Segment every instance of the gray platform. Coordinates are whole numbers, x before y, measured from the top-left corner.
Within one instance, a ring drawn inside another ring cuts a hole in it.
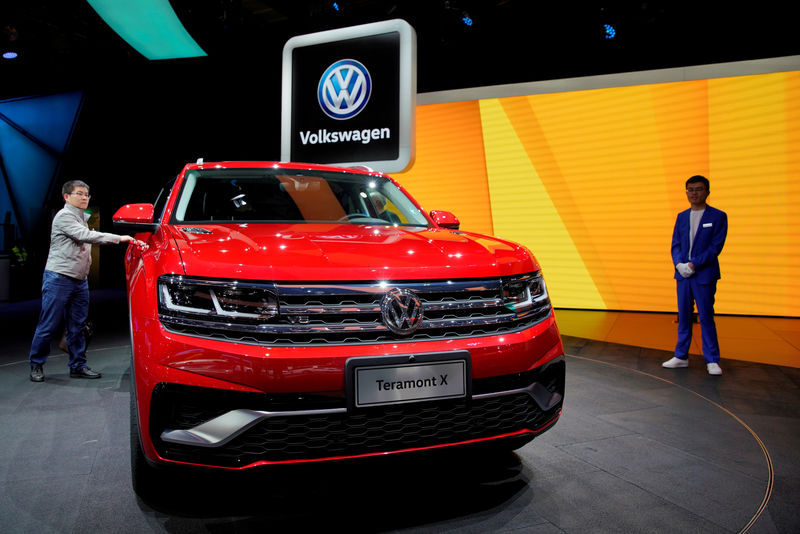
[[[104,375],[100,380],[69,379],[65,356],[56,349],[45,367],[46,383],[29,382],[27,354],[38,311],[37,301],[0,306],[5,343],[0,349],[0,529],[7,533],[191,532],[226,533],[330,531],[363,532],[598,532],[799,533],[800,527],[800,373],[798,369],[724,360],[724,376],[709,378],[701,361],[692,360],[689,369],[665,370],[659,366],[669,353],[566,337],[567,389],[562,418],[553,429],[515,453],[493,458],[473,455],[408,457],[265,470],[244,476],[186,476],[166,503],[142,502],[131,490],[128,441],[129,375],[129,341],[123,293],[93,292],[93,312],[98,331],[89,351],[89,364]]]

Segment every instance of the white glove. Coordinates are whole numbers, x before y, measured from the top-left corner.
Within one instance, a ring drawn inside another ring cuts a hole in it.
[[[680,263],[675,266],[676,269],[683,278],[687,278],[693,275],[695,271],[690,267],[688,263]]]

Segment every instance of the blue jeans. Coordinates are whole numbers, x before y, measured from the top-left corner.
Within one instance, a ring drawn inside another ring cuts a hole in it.
[[[37,327],[34,335],[29,358],[31,365],[43,365],[48,357],[53,336],[59,333],[61,324],[65,323],[66,340],[70,355],[69,368],[76,370],[86,367],[86,341],[82,333],[82,329],[88,317],[89,301],[88,280],[76,280],[45,269],[43,276],[42,289],[42,307]]]

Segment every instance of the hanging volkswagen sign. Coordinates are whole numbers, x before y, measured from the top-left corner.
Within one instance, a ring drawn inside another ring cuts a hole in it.
[[[284,45],[282,90],[281,159],[287,161],[334,164],[348,166],[365,165],[384,172],[399,172],[413,165],[416,100],[416,37],[410,25],[403,20],[391,20],[294,37]]]
[[[371,91],[371,80],[368,70],[360,62],[350,59],[345,59],[336,62],[329,66],[323,74],[319,82],[317,94],[320,106],[325,114],[334,119],[339,120],[349,119],[359,114],[368,103]]]

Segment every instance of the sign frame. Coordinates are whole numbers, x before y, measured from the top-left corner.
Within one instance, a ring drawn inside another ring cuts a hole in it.
[[[369,159],[359,155],[355,144],[353,161],[303,161],[309,163],[330,164],[347,167],[365,166],[385,173],[402,172],[412,166],[415,158],[416,100],[416,33],[406,21],[398,19],[384,21],[296,36],[288,40],[284,46],[282,68],[281,161],[292,161],[293,143],[300,143],[298,133],[292,131],[293,126],[294,94],[293,80],[296,65],[293,60],[295,50],[312,46],[338,43],[354,39],[374,37],[395,33],[399,36],[398,110],[397,157],[393,159]]]

